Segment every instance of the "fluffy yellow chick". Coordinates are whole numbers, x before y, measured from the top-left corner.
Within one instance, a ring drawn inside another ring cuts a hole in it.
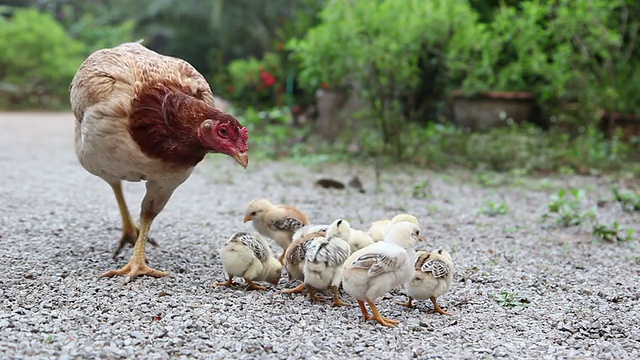
[[[237,232],[231,236],[222,248],[220,254],[224,270],[228,275],[228,281],[215,284],[218,286],[229,286],[234,285],[233,280],[233,276],[243,277],[248,285],[247,289],[254,290],[264,290],[267,288],[253,282],[255,281],[268,281],[275,285],[279,282],[281,274],[282,265],[273,255],[270,248],[265,239],[258,234],[253,235],[245,232]]]
[[[347,241],[350,247],[352,253],[374,243],[373,239],[366,232],[359,230],[351,229],[349,237]]]
[[[302,238],[307,235],[313,233],[321,233],[322,235],[326,234],[327,228],[328,230],[329,225],[317,225],[309,224],[311,225],[306,225],[296,231],[292,237],[292,244],[297,240]]]
[[[351,229],[350,225],[346,220],[338,219],[331,224],[326,233],[326,237],[315,237],[309,242],[307,247],[303,269],[304,281],[305,286],[310,292],[310,299],[315,302],[318,300],[314,295],[313,289],[331,289],[334,297],[332,306],[344,306],[349,305],[341,300],[339,295],[338,288],[342,279],[344,261],[350,256],[350,247],[347,241],[350,235]]]
[[[374,221],[370,227],[367,232],[370,236],[374,242],[378,242],[383,241],[386,233],[391,225],[400,222],[409,222],[415,224],[419,226],[419,222],[415,216],[408,214],[399,214],[390,220],[388,219],[383,219]]]
[[[400,304],[408,307],[413,308],[412,299],[430,299],[434,305],[434,309],[430,310],[430,314],[436,312],[446,315],[451,315],[441,308],[437,302],[437,298],[441,296],[448,291],[451,285],[454,271],[454,265],[450,254],[444,250],[440,249],[429,252],[423,251],[418,251],[416,260],[414,266],[414,271],[413,278],[405,284],[408,297],[408,301]]]
[[[245,223],[251,221],[255,229],[261,234],[272,239],[281,247],[286,251],[289,246],[292,242],[292,236],[296,231],[309,223],[307,216],[301,211],[291,206],[285,205],[275,205],[263,198],[259,198],[250,202],[247,207],[244,219]],[[279,260],[282,262],[284,255],[284,251]]]
[[[413,262],[415,254],[414,248],[418,241],[423,241],[420,231],[417,225],[407,222],[399,222],[390,227],[385,237],[384,241],[375,243],[355,252],[345,261],[342,285],[345,291],[357,300],[365,320],[375,319],[382,325],[392,327],[400,322],[386,318],[381,315],[374,302],[379,297],[385,294],[398,285],[404,284],[410,280],[413,274]],[[365,305],[366,301],[369,305],[374,315],[369,315]]]

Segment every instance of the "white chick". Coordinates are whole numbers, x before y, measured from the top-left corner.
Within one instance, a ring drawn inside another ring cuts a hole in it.
[[[317,225],[309,224],[311,225],[306,225],[296,231],[292,237],[292,243],[301,238],[302,238],[307,235],[313,233],[321,233],[322,235],[326,234],[326,232],[330,225]]]
[[[355,252],[345,261],[342,285],[345,291],[357,300],[365,320],[375,319],[382,325],[392,327],[399,322],[381,316],[374,302],[379,297],[385,294],[398,285],[403,284],[410,280],[413,274],[413,262],[415,254],[414,248],[418,241],[423,241],[420,231],[417,225],[407,222],[399,222],[390,227],[383,242],[378,242]],[[369,305],[374,315],[369,315],[365,306],[365,300]]]
[[[284,255],[284,265],[291,279],[302,281],[304,280],[304,274],[303,270],[306,253],[309,244],[316,238],[325,236],[325,232],[316,232],[314,233],[310,233],[302,237],[298,238],[289,246]],[[302,292],[305,288],[304,282],[294,288],[282,290],[286,294]]]
[[[220,254],[224,270],[228,275],[228,281],[215,284],[218,286],[233,286],[233,276],[243,277],[248,285],[247,289],[252,290],[264,290],[267,288],[253,282],[256,281],[268,281],[275,285],[279,282],[281,274],[282,265],[273,255],[270,248],[265,239],[258,234],[251,234],[244,232],[237,232],[231,236],[222,248]]]
[[[414,269],[413,278],[405,284],[408,297],[407,303],[400,304],[412,308],[415,306],[411,303],[413,299],[430,299],[434,305],[434,309],[430,310],[430,314],[436,312],[446,315],[451,315],[441,308],[437,302],[437,298],[447,292],[451,286],[454,269],[454,265],[450,254],[445,250],[440,249],[429,252],[425,251],[418,251],[416,260],[414,264]]]
[[[350,247],[352,253],[374,243],[373,239],[365,232],[360,230],[352,229],[351,230],[348,241],[347,241]]]
[[[419,226],[419,222],[415,216],[408,214],[399,214],[390,220],[388,219],[384,219],[378,220],[373,222],[371,226],[367,232],[373,240],[374,242],[378,242],[383,241],[386,233],[391,225],[400,222],[409,222],[415,224]]]
[[[331,224],[326,233],[326,237],[316,237],[311,240],[307,247],[303,269],[304,281],[305,286],[309,291],[309,297],[314,302],[319,301],[315,296],[314,289],[331,289],[333,293],[333,301],[332,306],[348,306],[340,298],[338,288],[342,279],[344,261],[350,256],[350,247],[347,241],[350,235],[351,229],[350,225],[346,220],[338,219]]]
[[[307,216],[301,211],[291,206],[285,205],[275,205],[263,198],[259,198],[250,202],[247,207],[244,219],[244,222],[252,221],[254,228],[261,234],[272,239],[281,247],[286,251],[289,246],[292,242],[292,237],[295,231],[310,223]],[[282,262],[284,255],[284,251],[279,260]]]

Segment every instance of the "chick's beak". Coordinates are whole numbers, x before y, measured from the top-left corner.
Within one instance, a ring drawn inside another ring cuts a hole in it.
[[[420,236],[419,234],[418,241],[424,241],[424,239],[421,234]]]
[[[242,153],[235,153],[230,156],[239,163],[242,167],[246,169],[248,165],[248,156],[246,152]]]
[[[254,218],[250,215],[246,215],[244,218],[244,223],[251,221]]]

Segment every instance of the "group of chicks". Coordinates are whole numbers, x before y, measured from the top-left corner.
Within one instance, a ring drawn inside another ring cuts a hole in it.
[[[435,308],[429,312],[448,313],[439,306],[436,299],[448,290],[452,281],[454,266],[450,255],[446,250],[416,251],[415,247],[419,241],[423,241],[417,219],[410,214],[399,214],[390,220],[386,219],[374,221],[367,232],[353,229],[346,220],[338,219],[329,225],[312,225],[302,211],[287,205],[274,205],[266,199],[261,198],[251,201],[247,206],[244,223],[251,221],[257,233],[237,232],[222,247],[220,255],[228,280],[217,286],[232,286],[234,276],[244,278],[248,285],[248,289],[265,290],[265,286],[257,285],[255,281],[265,281],[277,285],[280,279],[283,265],[292,280],[302,281],[298,287],[282,290],[286,294],[307,291],[312,302],[322,301],[315,291],[329,289],[333,294],[332,307],[349,305],[340,299],[339,287],[356,299],[365,320],[376,320],[382,325],[392,327],[400,322],[382,316],[374,303],[377,298],[396,288],[404,287],[408,296],[408,302],[399,304],[413,308],[413,299],[431,299]],[[277,260],[264,236],[270,238],[285,250]],[[368,313],[365,303],[371,308],[372,314]]]

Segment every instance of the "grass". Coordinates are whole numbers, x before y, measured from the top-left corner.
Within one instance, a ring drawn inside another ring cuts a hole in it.
[[[531,302],[526,298],[513,292],[505,291],[501,291],[500,294],[494,296],[498,304],[504,307],[513,309],[514,310],[521,310],[528,307],[532,306]]]

